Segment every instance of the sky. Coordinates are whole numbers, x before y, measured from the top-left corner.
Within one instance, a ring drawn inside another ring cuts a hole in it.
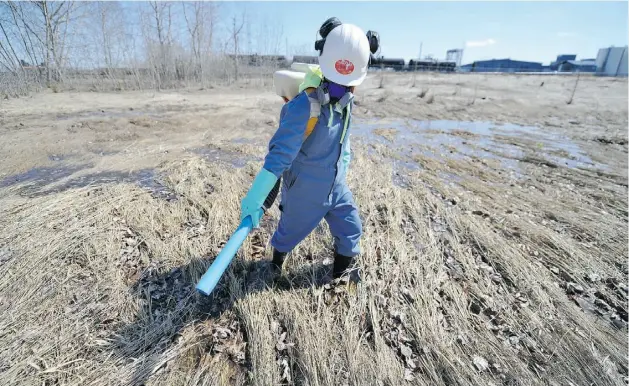
[[[231,15],[241,14],[244,9],[248,15],[275,21],[283,27],[285,42],[282,46],[313,48],[319,26],[328,18],[334,16],[343,22],[355,24],[365,30],[374,30],[380,34],[382,50],[381,54],[387,57],[409,59],[418,57],[421,49],[421,56],[431,55],[438,59],[445,59],[447,49],[464,48],[462,63],[495,58],[507,58],[548,63],[555,59],[558,54],[577,54],[577,59],[595,58],[599,49],[611,46],[624,46],[628,44],[628,2],[567,2],[490,2],[342,2],[338,1],[318,2],[255,2],[223,3],[223,20],[230,20]]]

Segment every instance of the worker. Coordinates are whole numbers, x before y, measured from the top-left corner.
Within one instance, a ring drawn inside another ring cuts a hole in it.
[[[276,183],[282,180],[279,224],[272,238],[273,255],[271,266],[276,273],[281,273],[282,266],[287,256],[324,218],[327,222],[334,240],[334,260],[332,274],[334,279],[347,276],[350,281],[357,282],[361,279],[356,264],[356,258],[360,251],[359,243],[362,233],[362,226],[358,211],[351,192],[345,181],[350,159],[350,139],[351,113],[355,87],[360,85],[366,77],[370,54],[370,41],[361,29],[351,24],[342,24],[337,18],[331,18],[324,23],[319,31],[323,38],[314,44],[319,53],[319,67],[311,70],[306,76],[301,93],[282,106],[278,129],[270,141],[263,167],[255,178],[251,187],[241,203],[241,220],[251,215],[254,228],[259,227],[262,203]]]

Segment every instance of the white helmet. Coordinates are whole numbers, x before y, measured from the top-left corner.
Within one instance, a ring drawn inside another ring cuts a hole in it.
[[[324,76],[331,81],[348,87],[360,85],[366,77],[370,55],[370,45],[367,37],[363,31],[357,26],[349,24],[341,24],[333,29],[327,34],[322,52],[319,58],[319,65]]]

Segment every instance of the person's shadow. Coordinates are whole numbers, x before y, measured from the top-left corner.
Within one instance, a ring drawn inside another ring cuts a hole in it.
[[[272,289],[281,291],[322,286],[330,281],[331,267],[318,262],[275,279],[270,270],[269,260],[245,261],[235,258],[210,296],[204,296],[195,291],[195,286],[200,274],[209,266],[211,258],[193,260],[188,264],[163,272],[148,267],[130,289],[131,293],[141,301],[142,307],[136,316],[134,321],[118,330],[114,337],[117,352],[126,362],[135,361],[133,375],[127,384],[134,385],[143,385],[148,379],[166,365],[168,356],[166,352],[178,340],[183,329],[190,324],[210,320],[218,320],[225,311],[230,309],[236,301],[250,294]]]

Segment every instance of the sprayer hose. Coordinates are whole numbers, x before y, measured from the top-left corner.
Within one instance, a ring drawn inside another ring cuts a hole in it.
[[[279,178],[276,183],[267,196],[265,200],[263,205],[265,212],[267,211],[271,208],[275,201],[279,192],[280,187],[281,183],[281,178]]]

